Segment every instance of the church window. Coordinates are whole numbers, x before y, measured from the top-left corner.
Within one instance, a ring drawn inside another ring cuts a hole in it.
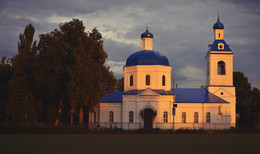
[[[165,86],[165,76],[163,74],[162,79],[162,86]]]
[[[198,123],[198,112],[195,112],[194,115],[194,123]]]
[[[146,85],[150,85],[150,75],[146,75]]]
[[[219,49],[223,50],[224,48],[224,44],[223,43],[219,43],[218,45],[218,49]]]
[[[164,112],[163,117],[163,121],[164,123],[168,123],[168,113],[166,112]]]
[[[133,123],[134,121],[134,116],[133,111],[130,111],[129,114],[129,123]]]
[[[211,119],[210,118],[210,112],[207,112],[206,115],[206,123],[210,123]]]
[[[96,111],[94,111],[94,116],[93,114],[94,118],[94,123],[96,123]]]
[[[110,111],[109,114],[109,122],[112,123],[114,122],[114,116],[113,111]]]
[[[133,86],[133,75],[131,75],[130,78],[130,86]]]
[[[225,63],[223,61],[219,61],[218,64],[218,71],[217,69],[218,73],[217,71],[218,75],[225,75],[226,74],[225,69]]]
[[[186,112],[182,112],[182,123],[186,123]]]

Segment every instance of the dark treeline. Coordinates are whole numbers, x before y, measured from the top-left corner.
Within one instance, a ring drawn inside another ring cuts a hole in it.
[[[81,125],[88,122],[88,112],[94,108],[105,94],[114,91],[116,86],[117,81],[110,70],[105,64],[106,59],[108,55],[104,50],[103,45],[102,36],[95,27],[91,32],[86,32],[82,21],[75,19],[72,21],[60,24],[58,29],[53,30],[49,33],[39,35],[39,42],[34,41],[35,28],[30,24],[25,28],[24,33],[19,35],[18,50],[18,54],[9,59],[2,56],[0,67],[0,120],[2,125],[29,126],[36,126],[40,124],[52,124],[57,126],[61,124],[77,124]]]

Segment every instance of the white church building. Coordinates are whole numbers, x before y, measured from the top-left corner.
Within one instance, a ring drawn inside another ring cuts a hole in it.
[[[172,69],[166,56],[159,52],[153,51],[153,34],[149,32],[147,27],[145,32],[141,34],[142,46],[142,50],[132,54],[127,58],[125,66],[123,67],[124,73],[124,91],[120,92],[118,91],[104,96],[99,104],[89,116],[90,127],[98,127],[132,129],[152,129],[156,128],[163,129],[229,129],[236,126],[236,105],[235,88],[233,85],[233,53],[229,46],[224,40],[224,25],[220,22],[219,17],[213,27],[214,31],[214,42],[209,45],[209,49],[206,55],[206,88],[173,88],[171,83],[172,75]]]

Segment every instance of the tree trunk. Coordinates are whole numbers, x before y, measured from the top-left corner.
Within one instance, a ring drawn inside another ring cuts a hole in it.
[[[74,116],[73,118],[74,110],[74,108],[71,108],[70,112],[71,116],[71,120],[70,118],[71,122],[70,123],[72,128],[73,124],[73,120]]]
[[[61,98],[58,112],[58,116],[55,120],[55,123],[54,124],[56,128],[59,124],[60,118],[60,116],[62,112],[63,102]]]
[[[83,125],[83,121],[84,123],[83,118],[83,105],[81,105],[79,112],[79,124],[81,128]]]
[[[28,98],[26,93],[25,100],[26,98],[26,103],[25,110],[26,108],[25,115],[25,119],[27,120],[28,119],[27,108],[27,102]]]

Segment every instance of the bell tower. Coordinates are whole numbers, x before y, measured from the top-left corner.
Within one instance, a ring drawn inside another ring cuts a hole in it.
[[[233,85],[233,53],[228,44],[225,42],[224,37],[224,25],[220,22],[219,15],[216,23],[215,23],[213,27],[214,31],[214,41],[213,43],[209,45],[209,49],[205,58],[206,58],[206,63],[207,67],[206,74],[206,86],[208,89],[208,91],[221,98],[231,103],[231,123],[232,127],[235,127],[236,118],[235,120],[236,110],[235,112],[236,106],[235,88]]]

